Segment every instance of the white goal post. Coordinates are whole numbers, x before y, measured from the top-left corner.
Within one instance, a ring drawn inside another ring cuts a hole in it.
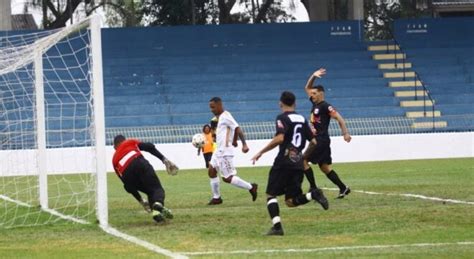
[[[105,143],[105,128],[102,63],[101,27],[100,16],[92,16],[74,25],[58,30],[25,33],[17,32],[0,32],[0,227],[31,226],[61,221],[65,219],[83,223],[92,222],[97,219],[102,226],[108,226],[107,183]]]

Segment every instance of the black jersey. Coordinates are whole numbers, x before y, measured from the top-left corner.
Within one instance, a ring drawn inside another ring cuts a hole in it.
[[[283,167],[290,169],[303,170],[303,165],[302,152],[306,145],[306,141],[315,138],[305,117],[295,112],[286,112],[277,116],[276,121],[276,135],[280,134],[284,134],[284,141],[279,146],[279,152],[274,162],[274,166]]]
[[[328,130],[331,118],[331,114],[335,113],[336,111],[330,104],[325,101],[318,103],[312,102],[310,98],[313,105],[311,110],[310,121],[316,131],[316,139],[329,139],[329,135]]]

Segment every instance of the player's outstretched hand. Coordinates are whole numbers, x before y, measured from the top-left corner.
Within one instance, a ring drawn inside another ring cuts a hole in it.
[[[173,176],[177,174],[179,169],[174,163],[169,160],[165,158],[163,162],[166,168],[166,170],[169,175],[173,175]]]
[[[149,205],[148,201],[144,200],[145,201],[141,201],[140,203],[143,207],[146,212],[151,213],[151,209]]]
[[[255,164],[258,159],[263,155],[259,152],[260,153],[258,153],[253,157],[251,159],[253,166]]]
[[[249,146],[248,148],[247,144],[244,144],[242,147],[242,151],[243,153],[247,153],[249,150]]]
[[[322,78],[321,77],[326,74],[326,70],[325,68],[321,68],[319,69],[313,73],[313,77],[314,76],[318,78]]]
[[[343,136],[344,140],[348,143],[350,142],[352,138],[349,133],[345,133]]]

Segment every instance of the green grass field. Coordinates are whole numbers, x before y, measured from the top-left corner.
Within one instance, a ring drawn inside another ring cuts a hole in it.
[[[474,205],[425,200],[397,195],[371,195],[354,191],[346,199],[336,200],[337,191],[324,190],[330,202],[330,209],[324,212],[318,204],[311,203],[297,208],[287,208],[280,198],[280,212],[285,233],[284,237],[268,237],[264,235],[271,225],[266,208],[265,188],[269,168],[265,167],[239,168],[239,174],[242,178],[259,184],[259,198],[253,203],[248,192],[222,183],[221,188],[224,201],[222,205],[210,207],[206,204],[210,196],[209,181],[205,170],[184,170],[174,177],[158,172],[166,191],[166,205],[173,210],[176,218],[165,224],[157,225],[132,197],[124,191],[119,179],[113,174],[109,174],[109,223],[118,230],[172,251],[193,253],[215,251],[204,255],[190,255],[211,258],[238,258],[253,257],[289,258],[339,257],[442,258],[474,258],[474,244],[453,244],[457,242],[474,242]],[[474,202],[474,158],[462,159],[450,159],[340,164],[333,166],[341,178],[353,189],[389,194],[409,193],[441,198]],[[95,224],[87,225],[73,224],[61,219],[54,223],[33,227],[16,227],[0,230],[0,258],[137,258],[164,257],[105,233]],[[327,188],[335,188],[324,175],[315,170],[318,185]],[[320,247],[382,246],[378,247],[337,250],[324,250]],[[408,246],[421,243],[449,243],[444,245]],[[218,252],[241,251],[230,254]],[[387,247],[390,245],[403,245],[399,247]],[[308,187],[305,181],[304,190]]]

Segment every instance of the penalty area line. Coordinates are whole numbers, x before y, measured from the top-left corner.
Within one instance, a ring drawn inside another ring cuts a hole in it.
[[[460,200],[450,199],[445,199],[437,197],[433,197],[416,194],[404,193],[385,193],[369,191],[359,190],[351,190],[352,192],[365,194],[372,195],[377,195],[396,196],[407,197],[420,199],[425,200],[437,201],[449,203],[461,204],[474,205],[474,202]],[[335,191],[339,191],[339,189],[335,188],[321,188],[325,190]]]
[[[384,245],[377,245],[355,246],[324,247],[319,248],[297,249],[275,249],[253,250],[245,250],[223,251],[215,251],[193,252],[180,252],[180,254],[192,256],[207,255],[213,255],[236,254],[247,254],[270,253],[302,253],[315,252],[336,251],[359,250],[366,250],[389,249],[399,248],[422,247],[437,247],[459,245],[461,246],[466,245],[474,245],[474,242],[470,241],[462,241],[464,242],[440,243],[420,243],[406,244]]]

